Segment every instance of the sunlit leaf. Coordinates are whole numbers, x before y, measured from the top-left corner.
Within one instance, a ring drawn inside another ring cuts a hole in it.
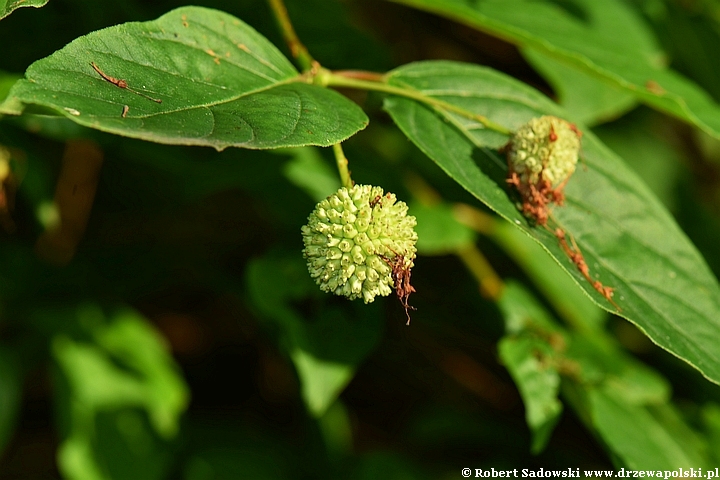
[[[19,114],[30,104],[48,108],[82,125],[112,133],[161,143],[211,146],[219,150],[232,146],[258,149],[310,145],[328,146],[347,138],[366,126],[368,119],[357,105],[336,92],[305,83],[291,64],[270,42],[237,18],[219,11],[198,7],[184,7],[172,11],[156,20],[142,23],[132,22],[94,32],[79,38],[54,54],[31,65],[26,72],[26,79],[17,82],[0,108],[0,112]]]
[[[18,8],[23,7],[33,7],[38,8],[43,6],[47,4],[48,0],[0,0],[0,19],[4,18]]]
[[[453,214],[452,206],[444,203],[432,205],[426,205],[419,202],[411,202],[408,212],[417,218],[417,225],[415,229],[418,234],[417,248],[420,255],[427,255],[450,254],[473,243],[476,237],[475,233],[468,227],[457,221]]]
[[[21,76],[0,71],[0,101],[5,99],[9,92],[11,88],[16,82],[22,78]]]
[[[168,459],[162,449],[162,444],[177,435],[180,417],[189,402],[187,389],[160,337],[138,314],[129,310],[121,311],[107,320],[101,310],[93,306],[85,306],[66,314],[65,319],[68,323],[75,322],[88,331],[93,341],[76,340],[67,335],[56,335],[52,345],[53,354],[59,370],[58,383],[63,386],[57,398],[59,412],[64,425],[64,437],[58,451],[58,466],[67,477],[88,480],[116,478],[120,472],[131,472],[134,478],[158,479],[164,475]],[[52,313],[40,312],[39,317]]]
[[[283,167],[283,172],[286,178],[292,183],[307,192],[313,199],[318,202],[336,191],[341,187],[340,180],[337,173],[323,160],[317,149],[308,147],[295,149],[289,152],[294,157]]]
[[[408,5],[442,15],[521,46],[530,47],[570,67],[592,75],[634,95],[638,100],[696,126],[716,137],[720,137],[720,106],[703,90],[691,81],[665,66],[665,60],[647,27],[621,0],[581,0],[570,2],[518,0],[487,0],[470,2],[463,0],[392,0]]]
[[[647,115],[640,114],[636,115],[631,115],[618,121],[596,127],[593,131],[600,139],[604,143],[625,160],[630,167],[641,176],[643,180],[658,198],[673,212],[677,204],[678,186],[682,177],[682,160],[671,140],[652,129],[653,121],[657,121],[657,114],[647,110]],[[709,138],[716,142],[713,138],[703,134],[705,138]]]
[[[659,405],[668,401],[671,396],[670,385],[664,377],[649,367],[630,356],[622,350],[612,341],[601,335],[584,335],[574,334],[568,337],[568,348],[565,355],[578,365],[576,379],[586,385],[595,385],[602,384],[613,390],[615,396],[625,403],[635,405]]]
[[[656,343],[694,366],[712,381],[720,383],[720,355],[716,352],[720,339],[720,288],[705,262],[668,213],[632,171],[589,132],[584,133],[582,151],[583,162],[568,183],[566,205],[553,210],[554,219],[576,240],[594,279],[614,289],[614,301],[618,309],[592,287],[561,247],[553,231],[531,226],[518,210],[512,193],[507,186],[505,161],[492,148],[499,148],[508,138],[488,130],[475,120],[437,107],[433,109],[420,102],[397,96],[388,96],[384,106],[401,130],[451,177],[481,201],[538,241],[600,306],[633,322]],[[441,61],[411,64],[393,71],[388,78],[393,86],[413,89],[476,114],[483,115],[511,130],[542,114],[564,115],[562,110],[536,91],[499,73],[472,65]]]
[[[574,280],[565,274],[562,267],[553,259],[547,255],[541,246],[521,231],[508,223],[504,222],[499,224],[493,229],[491,236],[525,271],[539,289],[562,317],[576,326],[582,325],[591,329],[599,328],[608,314],[600,308],[581,290],[577,288]]]
[[[559,104],[572,116],[572,120],[588,125],[592,125],[615,119],[636,106],[638,102],[633,94],[622,88],[599,79],[595,76],[584,71],[569,66],[548,54],[526,46],[522,51],[523,55],[533,67],[541,73],[554,89]]]

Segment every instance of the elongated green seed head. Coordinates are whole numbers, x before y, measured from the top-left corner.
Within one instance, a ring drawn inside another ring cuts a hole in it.
[[[309,272],[323,291],[353,299],[361,298],[367,303],[372,302],[377,295],[388,296],[394,284],[391,265],[401,255],[404,269],[412,268],[416,252],[417,235],[414,230],[416,218],[407,214],[408,206],[390,193],[384,194],[382,188],[365,185],[356,185],[349,189],[344,187],[317,204],[302,231],[304,246],[303,254],[307,261]]]

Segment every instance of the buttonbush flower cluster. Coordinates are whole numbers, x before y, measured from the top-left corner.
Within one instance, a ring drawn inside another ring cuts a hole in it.
[[[504,148],[507,155],[508,167],[508,182],[516,187],[521,197],[523,213],[540,225],[546,225],[549,214],[548,205],[552,203],[562,204],[564,200],[563,188],[575,169],[579,156],[581,132],[572,124],[555,116],[543,116],[531,120],[518,129]]]
[[[416,255],[417,234],[414,230],[416,218],[407,214],[409,208],[392,193],[384,193],[382,188],[368,185],[356,185],[351,188],[342,188],[317,204],[302,231],[304,246],[303,254],[307,261],[309,272],[323,291],[353,299],[362,298],[366,304],[374,301],[375,296],[388,296],[394,288],[409,288],[409,273]]]

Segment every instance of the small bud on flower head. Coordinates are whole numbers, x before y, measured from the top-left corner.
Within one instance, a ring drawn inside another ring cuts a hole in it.
[[[392,267],[402,260],[400,268],[408,271],[412,267],[416,252],[417,233],[413,230],[416,224],[415,217],[407,215],[408,207],[391,193],[383,194],[382,188],[365,185],[356,185],[349,189],[344,187],[317,204],[302,232],[305,247],[303,251],[310,274],[323,291],[353,299],[361,298],[367,303],[372,302],[377,295],[388,296],[395,285]]]

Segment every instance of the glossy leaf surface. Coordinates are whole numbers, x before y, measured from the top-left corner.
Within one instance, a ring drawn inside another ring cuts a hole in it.
[[[685,77],[666,67],[666,61],[645,24],[620,0],[563,2],[519,0],[488,0],[468,2],[464,0],[393,0],[398,2],[447,17],[520,46],[533,48],[572,68],[582,71],[629,92],[639,100],[657,109],[675,116],[716,137],[720,137],[720,107],[709,94]]]
[[[588,131],[583,137],[582,163],[565,188],[566,204],[553,210],[554,220],[576,240],[593,278],[615,289],[614,301],[620,310],[598,293],[573,264],[552,231],[531,226],[517,209],[514,193],[507,187],[505,160],[494,150],[508,141],[506,136],[490,131],[477,121],[439,107],[433,108],[414,100],[392,96],[385,101],[385,108],[404,133],[451,177],[481,201],[541,243],[599,305],[635,323],[656,343],[696,367],[709,379],[720,383],[720,357],[715,346],[720,342],[720,288],[705,262],[665,209],[631,170]],[[513,131],[532,118],[546,114],[564,116],[562,111],[545,97],[525,85],[494,71],[466,64],[439,61],[412,64],[393,71],[388,78],[392,85],[415,90],[463,109],[470,114],[485,116]]]
[[[47,108],[85,126],[116,134],[167,144],[212,146],[220,151],[229,146],[260,149],[312,145],[328,146],[347,138],[366,126],[368,119],[357,105],[336,92],[305,83],[289,61],[266,39],[240,20],[223,12],[199,7],[181,7],[153,21],[141,23],[132,22],[100,30],[79,38],[54,54],[31,65],[26,72],[26,79],[17,82],[0,108],[1,113],[20,114],[30,105]]]

